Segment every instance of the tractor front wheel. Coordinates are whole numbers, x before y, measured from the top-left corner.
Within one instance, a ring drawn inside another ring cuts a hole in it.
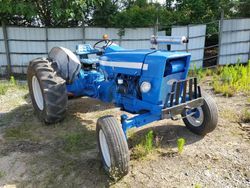
[[[105,116],[98,119],[96,128],[98,145],[101,156],[101,157],[105,172],[113,179],[117,180],[121,178],[127,174],[128,173],[129,165],[129,152],[127,143],[126,138],[119,122],[112,116]]]
[[[55,123],[62,120],[65,116],[68,98],[67,93],[65,80],[58,76],[52,66],[52,63],[45,59],[39,58],[30,62],[27,73],[27,77],[29,90],[33,106],[36,112],[41,120],[47,123]]]
[[[202,92],[202,95],[204,99],[204,103],[203,105],[199,107],[194,109],[188,110],[182,113],[183,119],[184,122],[187,128],[194,133],[200,135],[205,135],[210,132],[211,132],[216,128],[218,121],[218,110],[216,104],[214,100],[211,96],[204,92]]]

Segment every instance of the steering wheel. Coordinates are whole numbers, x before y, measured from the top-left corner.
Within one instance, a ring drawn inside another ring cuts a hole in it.
[[[103,39],[97,42],[93,45],[93,48],[98,49],[104,50],[109,46],[113,44],[113,41],[108,39]],[[105,42],[105,45],[103,46],[98,46],[98,44],[102,43]]]

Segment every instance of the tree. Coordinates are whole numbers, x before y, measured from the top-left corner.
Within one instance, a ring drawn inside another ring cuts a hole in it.
[[[237,15],[241,17],[248,17],[249,19],[250,15],[250,0],[240,0],[238,3],[238,11]]]
[[[113,17],[117,14],[118,10],[118,0],[103,0],[105,1],[101,4],[96,4],[96,6],[94,6],[94,10],[92,18],[91,25],[105,27],[109,27],[113,25],[112,23]]]
[[[48,26],[76,26],[82,21],[88,18],[88,16],[91,10],[90,7],[94,7],[94,5],[102,3],[102,0],[60,0],[0,0],[0,11],[1,19],[9,24],[26,25],[32,25],[32,18],[36,18],[40,19],[43,25]],[[16,18],[23,20],[23,22],[15,22]]]

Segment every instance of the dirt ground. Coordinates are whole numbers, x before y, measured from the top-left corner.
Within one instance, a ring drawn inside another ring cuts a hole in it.
[[[245,107],[250,107],[246,96],[239,94],[231,98],[226,98],[220,95],[213,95],[209,81],[202,84],[204,89],[215,97],[219,110],[219,123],[215,131],[204,137],[198,136],[187,130],[182,121],[162,120],[136,130],[136,135],[142,135],[152,128],[159,139],[161,138],[160,146],[145,158],[137,160],[131,158],[129,174],[117,182],[110,181],[103,171],[96,144],[95,125],[98,118],[104,115],[111,114],[118,117],[123,113],[114,107],[89,98],[80,98],[69,101],[67,116],[63,122],[50,126],[42,124],[35,115],[26,89],[17,90],[11,89],[4,95],[0,96],[0,187],[8,186],[19,187],[113,187],[179,187],[220,187],[240,187],[245,188],[250,186],[250,133],[244,129],[250,126],[249,124],[240,123],[240,115]],[[177,149],[176,140],[181,137],[186,139],[186,144],[181,154],[176,153]],[[135,146],[133,139],[129,139],[129,145],[131,152]]]

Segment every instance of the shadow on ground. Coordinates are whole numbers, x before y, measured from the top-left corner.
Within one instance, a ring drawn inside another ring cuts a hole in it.
[[[85,113],[94,112],[100,112],[104,110],[109,110],[113,106],[101,103],[96,100],[87,98],[80,98],[69,101],[69,109],[66,117],[62,122],[52,125],[47,125],[39,121],[34,113],[29,99],[27,97],[28,104],[23,105],[16,108],[7,113],[1,114],[0,125],[0,133],[3,139],[0,138],[0,160],[12,155],[14,153],[20,153],[23,157],[21,160],[25,162],[25,166],[22,172],[25,171],[25,176],[16,171],[10,166],[6,165],[0,170],[4,172],[4,176],[0,178],[0,186],[4,184],[15,184],[19,187],[107,187],[111,183],[108,177],[104,174],[98,154],[96,145],[95,124],[95,118],[88,115],[85,118]],[[81,118],[76,114],[81,112]]]
[[[13,153],[19,153],[24,156],[21,160],[25,162],[24,173],[20,174],[14,170],[7,166],[3,169],[5,173],[4,177],[0,178],[0,186],[3,184],[12,184],[14,183],[20,187],[107,187],[112,183],[104,173],[101,164],[100,158],[98,155],[95,130],[96,114],[92,116],[92,114],[107,110],[108,111],[114,109],[112,105],[100,102],[94,99],[86,98],[78,98],[69,101],[68,113],[65,119],[60,123],[48,126],[38,120],[34,113],[29,97],[26,97],[28,104],[18,107],[7,113],[1,115],[0,123],[2,134],[4,139],[0,141],[0,159],[5,156],[9,156]],[[188,145],[198,141],[203,138],[193,134],[183,126],[179,125],[166,125],[146,128],[136,132],[138,138],[143,137],[149,130],[153,129],[155,134],[161,138],[161,147],[176,147],[176,140],[181,137],[185,139]],[[130,148],[138,144],[140,139],[129,139]]]
[[[177,145],[177,141],[180,137],[185,139],[185,145],[189,145],[199,141],[204,138],[204,136],[200,136],[195,134],[188,130],[185,126],[180,123],[176,123],[174,124],[168,125],[152,126],[144,128],[134,132],[132,137],[128,139],[129,148],[131,149],[135,147],[136,145],[140,144],[143,139],[145,139],[145,135],[151,130],[153,130],[154,136],[154,142],[158,141],[160,143],[156,143],[154,144],[159,145],[160,148],[173,149],[178,147]]]

